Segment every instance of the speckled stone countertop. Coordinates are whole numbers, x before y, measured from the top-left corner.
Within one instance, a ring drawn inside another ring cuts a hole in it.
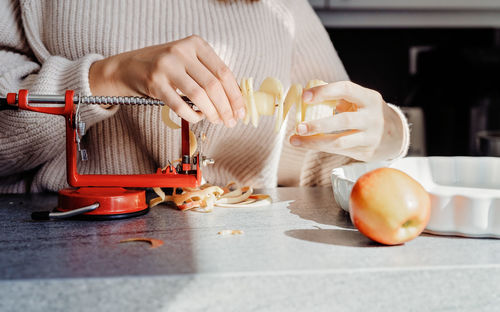
[[[348,216],[334,202],[331,188],[280,188],[265,191],[273,197],[275,204],[267,207],[230,209],[217,207],[213,213],[182,212],[165,205],[153,208],[149,214],[131,219],[111,221],[30,221],[30,212],[49,209],[57,203],[56,194],[26,195],[0,195],[0,311],[397,311],[500,311],[500,239],[472,239],[423,235],[402,246],[385,247],[370,241],[353,228]],[[164,246],[152,249],[146,243],[138,242],[120,244],[120,240],[133,237],[149,237],[165,240]],[[244,230],[244,235],[221,236],[216,233],[225,229]]]

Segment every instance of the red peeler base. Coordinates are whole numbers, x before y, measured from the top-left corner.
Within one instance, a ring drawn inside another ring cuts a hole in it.
[[[67,188],[59,191],[59,202],[56,211],[64,212],[73,210],[74,209],[99,203],[99,207],[91,212],[87,212],[78,216],[78,218],[98,220],[119,219],[137,216],[147,213],[149,209],[146,201],[145,190],[118,188],[120,187],[82,187],[80,188]]]

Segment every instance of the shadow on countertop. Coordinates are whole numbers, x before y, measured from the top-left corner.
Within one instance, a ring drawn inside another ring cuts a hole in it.
[[[340,229],[319,229],[301,229],[289,230],[285,232],[285,235],[298,239],[311,242],[334,245],[340,246],[357,247],[388,247],[369,239],[356,230]]]
[[[296,200],[291,203],[288,207],[291,213],[303,219],[313,221],[319,224],[337,227],[334,229],[330,228],[324,229],[319,226],[314,229],[296,229],[285,231],[285,235],[296,239],[318,243],[354,247],[383,247],[385,246],[373,241],[361,234],[352,223],[348,213],[341,209],[335,201],[331,187],[317,187],[314,192],[298,189],[294,189],[301,194],[295,194]],[[312,202],[321,204],[311,205]]]
[[[41,210],[49,210],[57,206],[57,194],[0,195],[0,226],[5,230],[0,240],[0,280],[11,279],[40,279],[139,276],[178,274],[190,274],[196,272],[197,268],[193,254],[189,215],[166,205],[158,206],[145,215],[127,219],[102,221],[74,220],[33,221],[29,219],[31,212]],[[151,250],[148,245],[140,242],[121,245],[120,240],[135,237],[147,237],[164,240],[164,246]]]

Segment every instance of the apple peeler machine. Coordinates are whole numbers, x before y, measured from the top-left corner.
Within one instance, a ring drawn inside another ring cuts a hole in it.
[[[159,169],[153,174],[113,175],[89,174],[79,174],[77,166],[78,153],[82,161],[87,160],[87,154],[85,149],[81,148],[80,142],[85,132],[85,123],[81,120],[80,111],[80,105],[166,105],[161,101],[156,99],[139,97],[87,96],[75,95],[74,91],[70,90],[66,91],[65,95],[29,95],[28,90],[21,90],[17,93],[8,93],[6,97],[0,97],[0,110],[15,110],[19,109],[48,114],[64,116],[66,123],[66,162],[67,180],[71,188],[66,188],[59,191],[58,204],[54,211],[36,212],[31,215],[33,219],[67,218],[74,217],[99,220],[118,219],[142,215],[150,211],[146,202],[146,195],[145,188],[152,187],[196,187],[200,185],[202,176],[199,164],[204,161],[199,152],[190,157],[189,123],[182,119],[181,129],[182,145],[182,153],[181,162],[176,167],[170,163],[165,169]],[[184,101],[192,106],[194,105],[187,97],[183,97]]]

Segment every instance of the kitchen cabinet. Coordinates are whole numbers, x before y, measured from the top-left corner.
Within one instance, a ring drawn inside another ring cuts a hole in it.
[[[323,23],[327,27],[409,27],[500,27],[500,2],[496,0],[478,0],[474,1],[464,0],[421,0],[417,1],[405,0],[332,0],[316,1],[312,0],[311,3],[316,10]]]
[[[452,10],[465,9],[500,9],[500,2],[497,0],[477,0],[473,1],[467,0],[421,0],[417,1],[411,0],[326,0],[325,3],[328,7],[337,9],[340,8],[381,9],[411,9],[409,10],[421,9],[427,10],[434,9],[448,9]]]

